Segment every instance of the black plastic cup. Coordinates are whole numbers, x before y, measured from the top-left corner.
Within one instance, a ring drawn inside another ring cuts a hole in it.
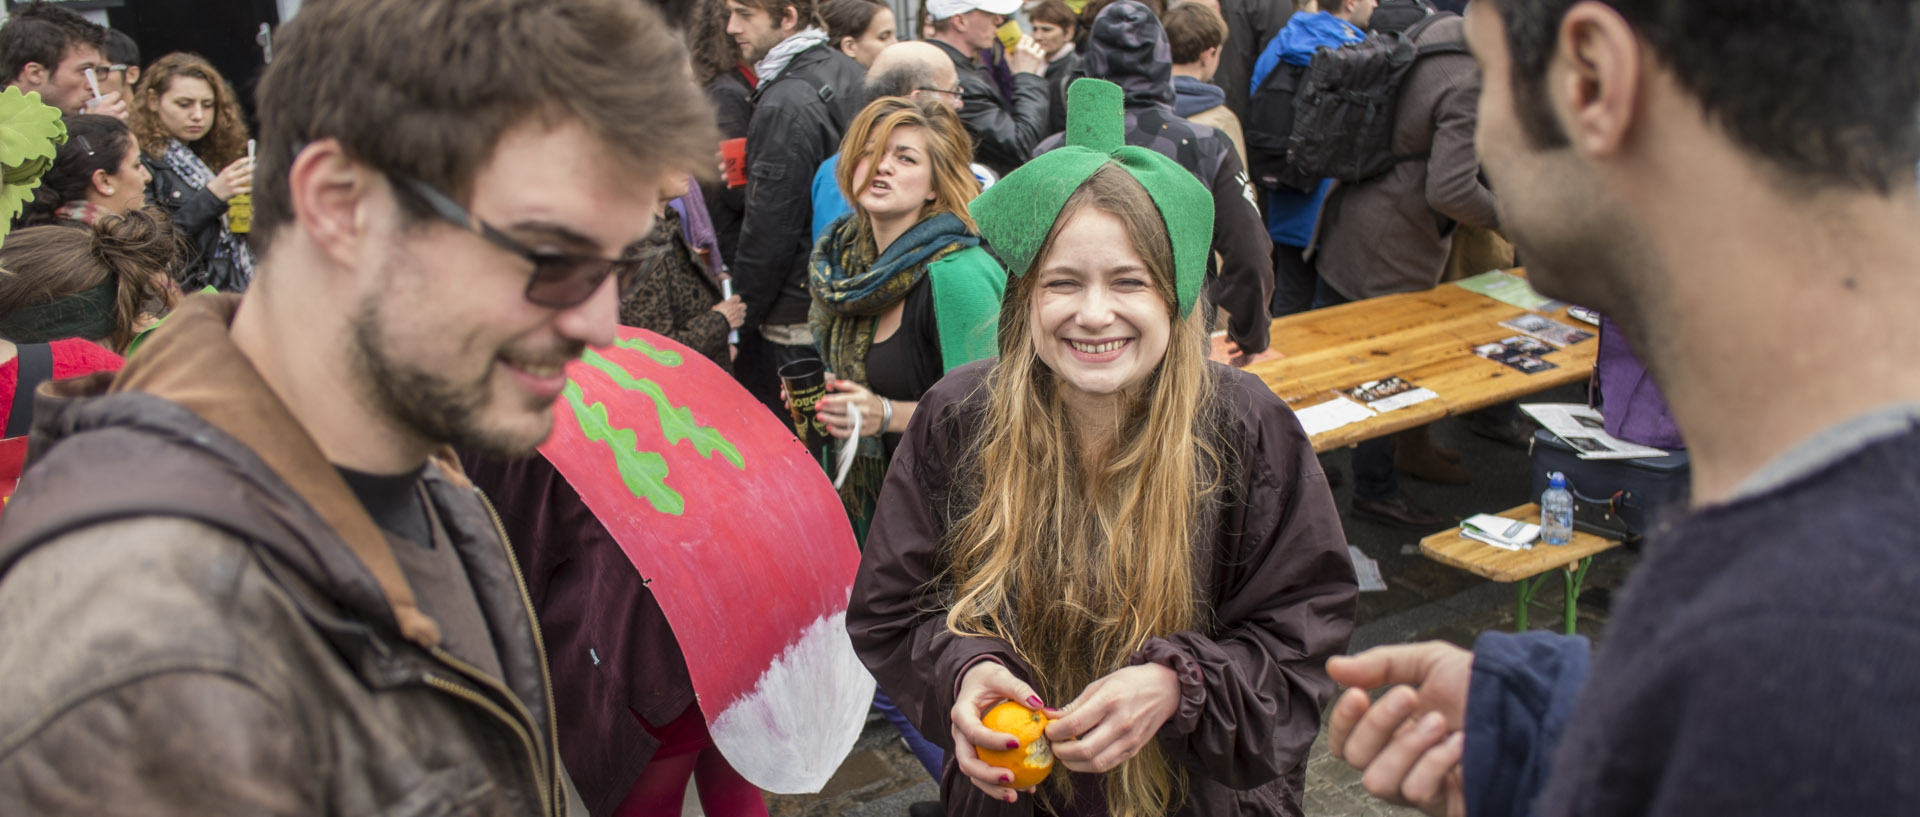
[[[824,423],[817,419],[817,404],[826,393],[826,370],[823,362],[817,358],[803,358],[780,366],[777,371],[786,388],[794,430],[801,443],[816,453],[824,450],[830,436]]]

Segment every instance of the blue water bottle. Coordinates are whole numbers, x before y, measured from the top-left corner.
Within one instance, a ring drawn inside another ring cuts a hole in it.
[[[1562,472],[1551,472],[1549,486],[1540,499],[1541,515],[1541,540],[1548,545],[1565,545],[1570,542],[1572,534],[1573,498],[1567,487],[1566,478]]]

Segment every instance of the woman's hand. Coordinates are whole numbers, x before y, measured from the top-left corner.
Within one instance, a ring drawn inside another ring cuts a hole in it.
[[[1056,761],[1075,772],[1103,773],[1112,770],[1136,754],[1177,710],[1180,693],[1178,678],[1171,669],[1156,663],[1125,667],[1093,681],[1045,727]]]
[[[827,388],[829,393],[821,398],[816,407],[819,417],[826,425],[830,436],[845,440],[853,435],[853,412],[860,413],[860,435],[877,437],[885,432],[881,422],[884,418],[884,399],[859,384],[845,380],[828,379]]]
[[[221,201],[230,201],[235,195],[249,195],[251,191],[254,165],[252,160],[243,157],[230,164],[218,174],[216,178],[207,184],[207,189],[215,194]]]
[[[962,678],[955,704],[950,713],[951,730],[958,769],[979,789],[998,800],[1010,803],[1017,801],[1017,791],[1006,786],[1013,779],[1009,771],[986,763],[979,758],[976,747],[995,749],[1012,749],[1020,746],[1015,736],[987,729],[981,720],[984,713],[1004,701],[1013,700],[1036,710],[1045,707],[1034,690],[997,662],[983,660],[966,671]]]
[[[720,313],[725,317],[730,328],[739,329],[744,323],[745,308],[744,303],[739,296],[735,295],[713,305],[712,310]]]

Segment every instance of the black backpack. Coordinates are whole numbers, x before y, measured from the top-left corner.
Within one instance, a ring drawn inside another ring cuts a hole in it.
[[[1249,100],[1247,117],[1243,128],[1249,175],[1258,186],[1271,191],[1310,191],[1317,186],[1319,178],[1298,173],[1289,162],[1287,156],[1295,119],[1295,94],[1308,70],[1308,66],[1297,66],[1281,61],[1267,75]]]
[[[1392,151],[1395,112],[1401,84],[1417,60],[1437,54],[1468,54],[1464,41],[1453,41],[1416,47],[1416,39],[1437,20],[1458,17],[1451,12],[1430,15],[1402,33],[1378,32],[1358,43],[1318,50],[1296,92],[1287,162],[1294,172],[1313,178],[1333,178],[1349,183],[1363,182],[1386,172],[1403,160],[1426,158],[1425,155],[1395,155]]]

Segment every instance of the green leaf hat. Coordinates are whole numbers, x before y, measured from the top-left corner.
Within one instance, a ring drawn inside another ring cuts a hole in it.
[[[1031,270],[1036,256],[1069,198],[1096,172],[1109,165],[1119,166],[1146,189],[1167,227],[1174,257],[1178,315],[1188,316],[1198,297],[1211,246],[1214,211],[1212,196],[1193,174],[1171,159],[1148,148],[1128,146],[1124,143],[1123,90],[1105,80],[1082,78],[1070,86],[1065,146],[1037,157],[1012,172],[976,198],[968,208],[983,237],[1016,278]]]
[[[56,157],[58,148],[67,141],[67,132],[59,110],[42,102],[37,92],[21,93],[17,87],[8,87],[0,95],[0,222],[9,222],[20,213]],[[4,233],[4,223],[0,223],[0,233]]]

